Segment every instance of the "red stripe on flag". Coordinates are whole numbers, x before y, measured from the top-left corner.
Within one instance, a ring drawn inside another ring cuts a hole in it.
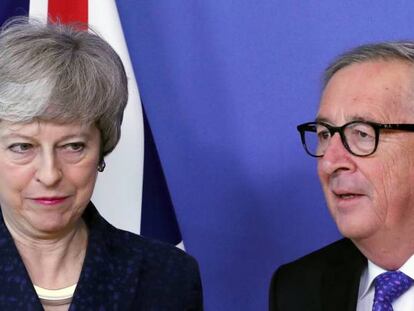
[[[48,16],[52,22],[58,21],[64,24],[73,23],[79,23],[87,25],[88,23],[88,0],[48,0]]]

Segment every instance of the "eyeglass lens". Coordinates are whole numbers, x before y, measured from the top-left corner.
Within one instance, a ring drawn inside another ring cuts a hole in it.
[[[374,151],[376,142],[376,133],[374,128],[369,124],[357,122],[347,124],[345,127],[336,130],[340,132],[343,131],[341,138],[344,145],[348,150],[357,155],[368,155]],[[333,134],[335,134],[335,129],[331,129],[322,124],[317,123],[308,127],[304,132],[305,143],[308,152],[315,156],[322,156],[326,152]],[[343,141],[344,137],[346,141]]]

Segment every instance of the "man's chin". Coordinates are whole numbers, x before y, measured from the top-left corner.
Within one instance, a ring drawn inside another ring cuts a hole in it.
[[[368,238],[375,233],[375,224],[369,224],[369,220],[365,217],[358,217],[358,215],[336,215],[335,220],[338,229],[341,234],[345,237],[355,241],[363,240]]]

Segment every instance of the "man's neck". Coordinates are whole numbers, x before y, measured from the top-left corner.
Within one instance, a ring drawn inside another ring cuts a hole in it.
[[[368,259],[380,267],[388,271],[399,269],[414,253],[414,240],[408,241],[401,240],[401,237],[392,237],[389,236],[385,237],[371,237],[368,239],[353,240],[354,243],[363,254]]]

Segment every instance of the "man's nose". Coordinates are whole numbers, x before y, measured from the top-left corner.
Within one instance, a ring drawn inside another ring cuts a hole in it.
[[[53,151],[45,152],[39,155],[35,176],[37,181],[43,184],[47,187],[53,186],[61,180],[62,176],[62,171],[58,160]]]
[[[335,133],[331,138],[323,157],[320,158],[318,164],[319,170],[326,174],[330,175],[338,171],[343,170],[354,170],[356,166],[353,160],[353,156],[345,147],[340,137],[339,133]]]

